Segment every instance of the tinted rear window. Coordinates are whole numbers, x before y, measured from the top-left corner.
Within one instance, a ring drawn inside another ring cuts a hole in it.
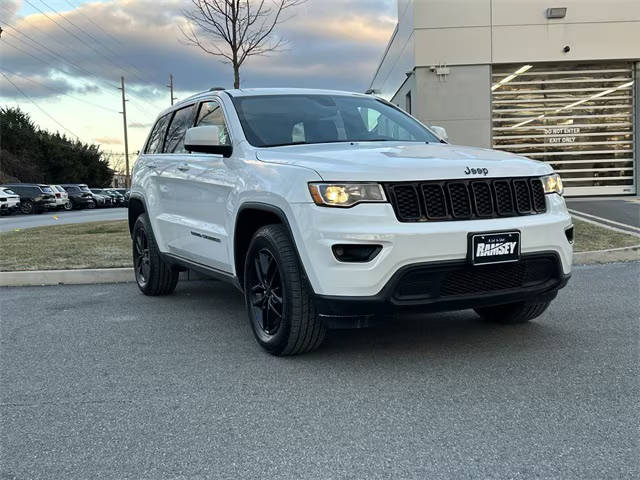
[[[43,187],[40,187],[41,190],[46,193],[53,193],[52,189],[50,187],[46,187],[47,186]]]

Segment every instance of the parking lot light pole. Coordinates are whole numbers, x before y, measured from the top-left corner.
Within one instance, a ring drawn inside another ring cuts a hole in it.
[[[127,131],[126,108],[125,88],[124,77],[125,76],[121,76],[121,81],[122,103],[122,112],[123,117],[124,137],[125,161],[125,166],[126,170],[125,175],[125,184],[126,188],[130,188],[130,173],[128,151],[128,135]]]

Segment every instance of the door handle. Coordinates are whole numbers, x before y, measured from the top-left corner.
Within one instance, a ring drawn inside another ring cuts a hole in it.
[[[183,163],[175,167],[180,171],[186,171],[190,169],[189,165],[187,163]]]

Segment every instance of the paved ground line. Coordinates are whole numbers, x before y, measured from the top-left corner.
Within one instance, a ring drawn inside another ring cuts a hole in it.
[[[627,224],[608,219],[590,214],[577,210],[572,209],[568,209],[569,212],[579,214],[591,218],[595,220],[620,226],[633,230],[640,233],[640,228]]]
[[[589,218],[587,217],[583,217],[581,212],[575,211],[569,209],[569,212],[576,218],[582,221],[603,227],[616,232],[622,233],[640,238],[640,233],[636,233],[633,231],[615,227]]]

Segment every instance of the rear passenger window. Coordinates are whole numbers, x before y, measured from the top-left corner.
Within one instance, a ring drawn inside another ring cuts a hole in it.
[[[208,101],[201,104],[196,123],[196,126],[216,126],[220,127],[220,134],[219,143],[222,145],[230,145],[230,141],[222,109],[220,105],[217,101]]]
[[[194,107],[193,105],[180,109],[175,112],[168,129],[165,143],[164,152],[167,153],[185,153],[184,144],[184,138],[187,129],[193,125],[193,113]]]
[[[153,154],[154,153],[161,153],[163,145],[167,124],[171,114],[167,114],[159,119],[156,123],[153,129],[149,139],[145,153]]]

